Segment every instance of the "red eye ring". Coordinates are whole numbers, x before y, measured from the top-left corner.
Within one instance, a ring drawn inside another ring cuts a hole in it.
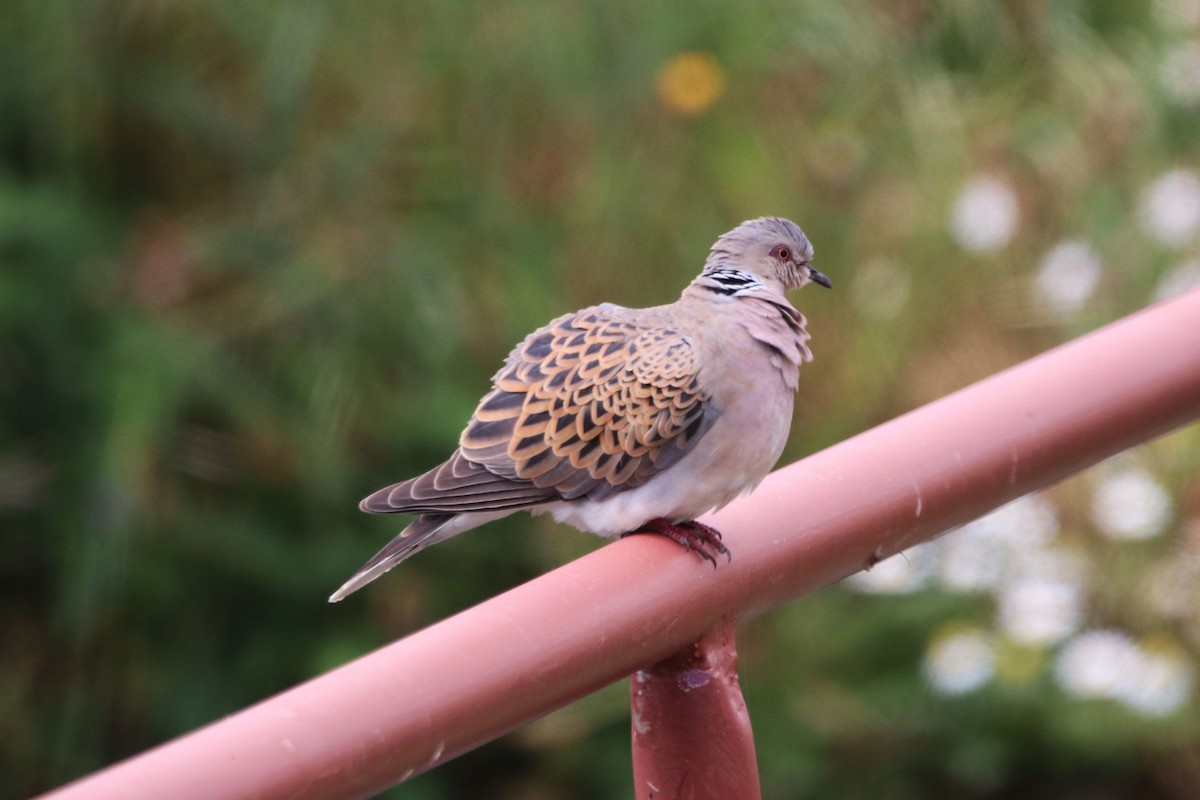
[[[771,254],[774,257],[782,261],[786,261],[790,260],[792,254],[790,249],[783,245],[777,245],[772,249]]]

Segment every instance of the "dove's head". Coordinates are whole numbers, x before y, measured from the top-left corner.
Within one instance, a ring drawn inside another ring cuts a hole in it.
[[[813,282],[828,288],[832,286],[829,278],[812,266],[813,248],[807,237],[795,223],[780,217],[763,217],[744,222],[714,242],[700,279],[721,293],[736,294],[753,290],[749,277],[781,292]]]

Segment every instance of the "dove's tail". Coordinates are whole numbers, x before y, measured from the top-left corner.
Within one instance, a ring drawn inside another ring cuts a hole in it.
[[[329,602],[338,602],[353,592],[379,577],[418,551],[453,534],[443,532],[459,515],[435,514],[421,515],[395,537],[368,561],[344,584],[329,598]]]
[[[329,602],[337,602],[384,574],[412,555],[426,547],[493,520],[511,514],[514,510],[505,510],[501,512],[461,514],[422,514],[362,566],[354,575],[329,598]]]

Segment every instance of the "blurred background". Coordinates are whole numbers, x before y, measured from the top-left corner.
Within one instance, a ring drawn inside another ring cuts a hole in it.
[[[522,515],[431,549],[337,607],[325,598],[402,524],[357,512],[362,495],[441,461],[511,345],[552,316],[603,300],[641,306],[674,300],[718,234],[754,215],[787,215],[805,227],[836,290],[795,295],[814,335],[786,460],[799,458],[1155,301],[1200,284],[1200,0],[995,3],[835,0],[788,3],[283,2],[47,0],[5,3],[0,18],[0,796],[19,797],[57,785],[232,712],[600,546],[598,539]],[[1200,433],[1194,425],[742,628],[742,678],[757,736],[765,794],[769,798],[1194,798],[1200,781]],[[622,798],[630,796],[627,686],[607,689],[387,794],[399,798]],[[1179,345],[1200,347],[1200,320]]]

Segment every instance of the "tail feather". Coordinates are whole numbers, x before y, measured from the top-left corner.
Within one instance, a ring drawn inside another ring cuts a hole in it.
[[[540,487],[529,481],[507,478],[491,472],[483,465],[467,459],[457,450],[447,461],[419,476],[388,486],[373,493],[360,503],[360,510],[372,513],[414,513],[432,515],[451,515],[463,512],[484,512],[505,509],[519,509],[556,499],[558,495],[553,488]]]
[[[412,555],[428,546],[485,523],[512,514],[513,509],[488,513],[456,514],[422,514],[362,566],[358,571],[329,598],[330,603],[338,602],[390,570]]]

